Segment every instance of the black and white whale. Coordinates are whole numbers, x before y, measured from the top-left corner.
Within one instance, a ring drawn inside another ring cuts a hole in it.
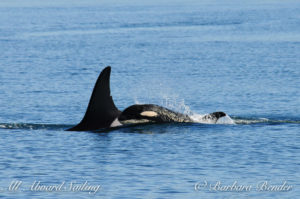
[[[91,131],[105,128],[114,127],[120,126],[128,124],[149,123],[163,123],[180,122],[191,123],[195,122],[191,117],[185,114],[179,113],[157,105],[151,104],[137,104],[130,106],[121,112],[115,105],[110,92],[110,79],[111,67],[107,66],[100,74],[97,80],[92,93],[86,112],[83,118],[80,123],[73,127],[66,130],[71,131]],[[208,123],[216,123],[221,118],[227,115],[223,112],[215,112],[210,114],[204,115],[202,119],[211,121]]]

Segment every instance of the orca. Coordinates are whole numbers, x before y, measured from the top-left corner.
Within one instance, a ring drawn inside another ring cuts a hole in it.
[[[121,126],[129,124],[156,123],[169,123],[174,122],[187,123],[191,123],[195,122],[191,117],[186,114],[179,113],[171,110],[164,107],[152,104],[136,104],[128,107],[121,112],[115,105],[110,91],[110,80],[111,68],[112,67],[108,66],[103,69],[98,78],[94,87],[86,112],[83,118],[80,123],[75,126],[71,128],[67,129],[67,131],[92,131],[106,128],[115,127]],[[223,112],[213,112],[215,113],[208,114],[203,117],[204,120],[209,120],[214,122],[212,123],[217,123],[217,120],[227,115]]]

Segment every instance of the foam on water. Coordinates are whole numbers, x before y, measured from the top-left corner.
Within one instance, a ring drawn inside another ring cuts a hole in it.
[[[300,121],[297,119],[277,119],[259,118],[243,118],[237,117],[235,118],[234,119],[235,123],[238,124],[250,125],[253,124],[288,124],[286,123],[293,124],[300,124]]]
[[[237,124],[252,124],[263,123],[274,122],[276,121],[272,121],[266,118],[255,118],[251,119],[243,118],[236,118],[234,119]]]

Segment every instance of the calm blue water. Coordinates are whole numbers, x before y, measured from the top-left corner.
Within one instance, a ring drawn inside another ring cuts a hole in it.
[[[234,1],[223,2],[211,1],[191,1],[139,2],[53,1],[46,3],[31,0],[26,2],[3,0],[0,4],[0,195],[6,198],[161,198],[300,198],[300,115],[300,3],[296,1],[252,1],[247,3]],[[162,105],[180,112],[203,114],[216,111],[224,111],[236,120],[237,125],[173,124],[138,126],[101,133],[85,132],[68,132],[63,130],[79,122],[85,111],[93,86],[100,72],[106,65],[112,65],[111,90],[115,103],[121,110],[135,103],[152,103]],[[251,190],[239,192],[209,189],[209,185],[215,185],[219,180],[222,185],[231,185],[236,181],[238,185],[252,186]],[[256,186],[266,181],[271,185],[280,185],[284,183],[292,187],[290,191],[258,191]],[[46,186],[62,184],[62,189],[50,192],[31,189],[35,181]],[[100,189],[93,194],[79,189],[86,182],[91,186],[99,185]],[[9,186],[15,181],[23,182],[17,190],[9,190]]]

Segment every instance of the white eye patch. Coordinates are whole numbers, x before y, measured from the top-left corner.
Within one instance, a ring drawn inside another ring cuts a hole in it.
[[[154,117],[158,115],[156,112],[152,111],[145,111],[139,114],[142,116],[153,117]]]

